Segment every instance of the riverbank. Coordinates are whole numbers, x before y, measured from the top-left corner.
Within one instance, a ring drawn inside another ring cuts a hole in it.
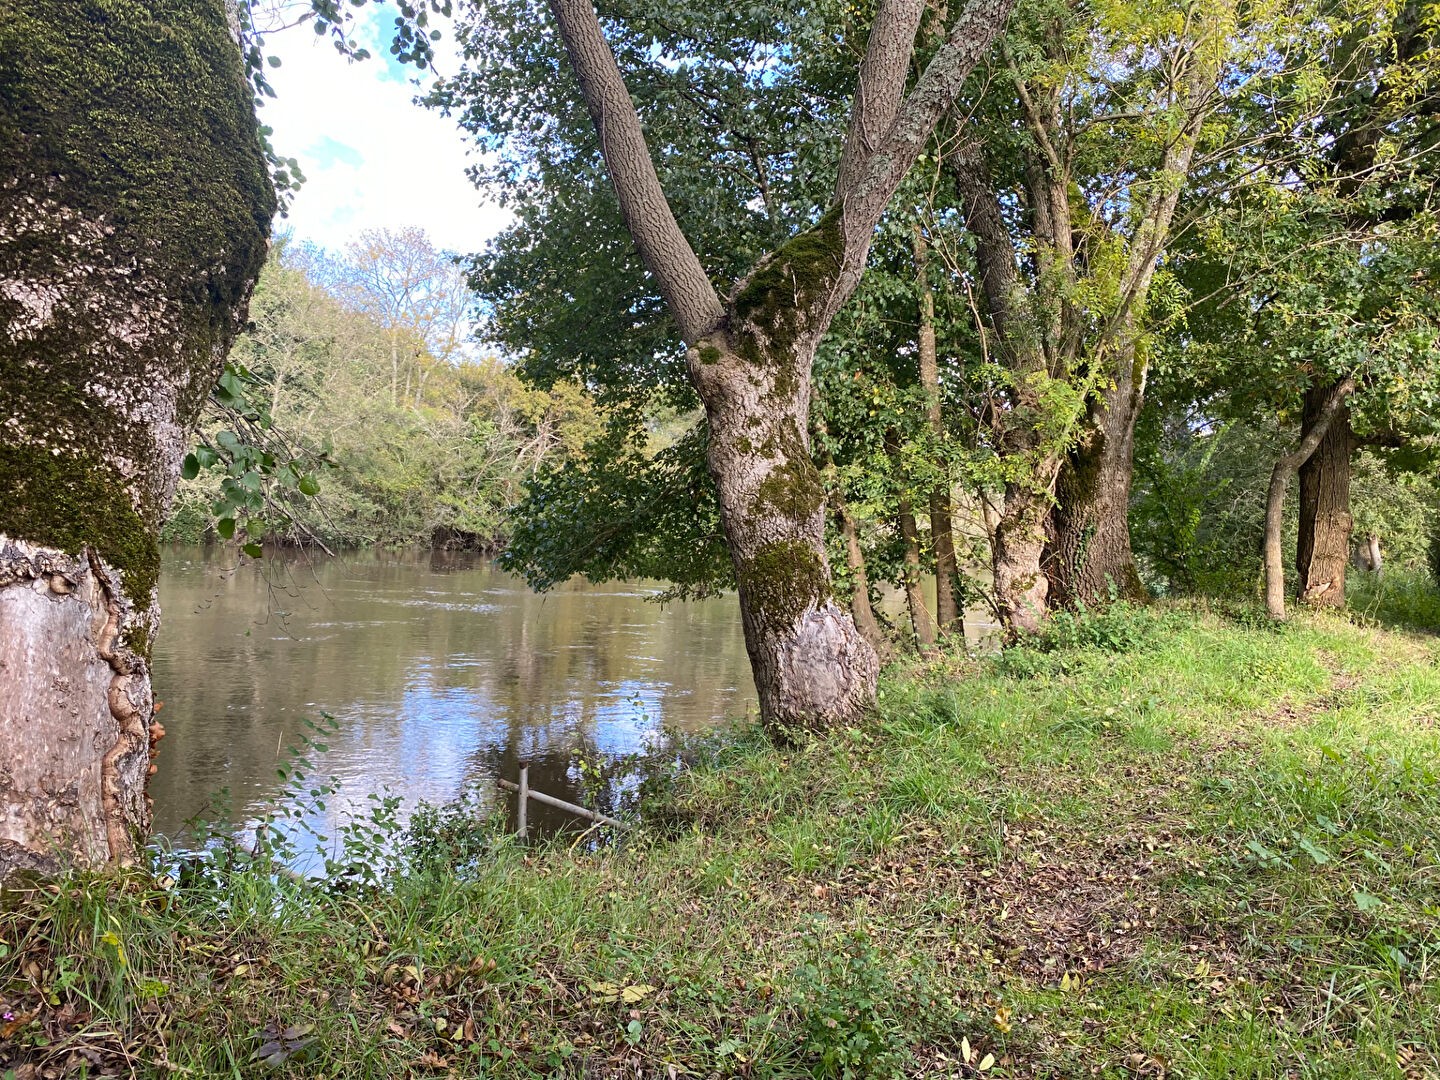
[[[81,878],[12,898],[0,926],[0,1054],[12,1067],[111,1064],[140,1075],[451,1076],[1225,1076],[1428,1077],[1440,1074],[1440,841],[1440,640],[1304,613],[1279,630],[1247,615],[1166,607],[1061,623],[1048,642],[981,661],[956,656],[890,674],[873,723],[785,752],[744,731],[711,745],[666,793],[637,838],[589,852],[560,842],[525,850],[495,832],[467,833],[442,815],[421,823],[407,845],[413,870],[382,889],[323,894],[249,869],[171,881]]]

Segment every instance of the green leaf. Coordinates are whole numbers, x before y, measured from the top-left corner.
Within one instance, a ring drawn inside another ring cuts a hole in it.
[[[200,471],[200,466],[196,453],[191,453],[186,455],[182,462],[181,471],[181,478],[187,480],[192,480],[196,478]]]
[[[1366,892],[1355,890],[1352,895],[1358,909],[1362,912],[1369,912],[1385,906],[1384,900]]]
[[[313,497],[318,495],[320,491],[320,485],[317,479],[310,473],[300,479],[298,486],[301,493],[309,497]]]
[[[249,557],[257,559],[263,557],[263,549],[261,544],[252,541],[247,543],[242,547],[242,551]]]
[[[221,517],[216,524],[216,531],[222,538],[228,540],[234,537],[236,530],[236,520],[232,517]]]

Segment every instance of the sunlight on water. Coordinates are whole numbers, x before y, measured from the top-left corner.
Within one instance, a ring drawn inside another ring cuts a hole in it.
[[[351,553],[335,561],[279,555],[237,566],[235,554],[219,548],[175,548],[167,552],[160,588],[165,622],[154,653],[155,685],[167,731],[151,784],[157,834],[173,836],[223,790],[229,803],[217,820],[241,827],[284,789],[276,771],[305,733],[304,721],[328,713],[339,724],[314,772],[339,780],[339,795],[313,825],[332,834],[338,815],[387,790],[413,804],[449,800],[474,789],[491,798],[496,775],[514,779],[520,759],[530,759],[532,785],[566,799],[578,795],[576,755],[618,756],[641,750],[664,726],[695,731],[753,710],[754,694],[734,597],[661,606],[648,600],[660,590],[629,582],[597,587],[579,582],[541,596],[474,555],[432,553]]]

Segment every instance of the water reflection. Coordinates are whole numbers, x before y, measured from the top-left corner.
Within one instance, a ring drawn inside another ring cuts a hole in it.
[[[151,784],[157,833],[173,836],[222,789],[229,791],[228,821],[238,825],[250,820],[283,791],[276,769],[306,732],[304,719],[330,713],[338,723],[316,772],[339,779],[339,794],[313,824],[332,833],[339,814],[388,789],[410,804],[446,801],[474,788],[492,798],[494,776],[515,777],[520,759],[530,760],[532,785],[566,799],[577,797],[576,753],[622,755],[642,749],[663,724],[690,731],[745,712],[755,699],[734,598],[660,606],[648,600],[659,587],[575,583],[541,597],[479,557],[439,553],[355,553],[333,561],[280,555],[237,566],[234,554],[218,548],[183,548],[167,551],[161,581],[164,627],[154,650],[155,683],[167,731]]]

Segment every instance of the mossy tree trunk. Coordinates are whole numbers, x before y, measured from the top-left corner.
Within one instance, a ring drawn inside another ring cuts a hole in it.
[[[781,735],[851,721],[872,701],[878,668],[876,651],[833,595],[824,541],[825,494],[808,445],[809,379],[797,377],[797,365],[807,372],[814,344],[769,351],[776,332],[761,331],[767,316],[755,313],[735,320],[740,333],[712,339],[690,354],[691,374],[705,404],[709,427],[708,464],[718,492],[721,517],[736,576],[746,643],[765,724]]]
[[[872,700],[878,668],[877,654],[833,595],[824,539],[826,495],[809,449],[810,368],[818,341],[830,320],[815,301],[833,291],[842,267],[844,242],[839,213],[832,213],[765,259],[726,299],[720,325],[688,352],[689,374],[705,406],[709,430],[707,463],[718,492],[721,517],[736,576],[745,637],[764,721],[780,734],[853,720]]]
[[[130,860],[150,821],[145,789],[154,736],[149,646],[159,625],[157,536],[196,417],[241,320],[263,258],[274,199],[258,141],[252,101],[222,0],[38,0],[0,7],[0,399],[0,724],[0,879],[20,867],[48,871],[70,864],[92,867]]]
[[[1347,403],[1342,402],[1310,458],[1299,468],[1299,526],[1297,538],[1298,597],[1301,602],[1321,607],[1343,607],[1345,602],[1345,579],[1354,525],[1350,505],[1351,460],[1355,445]],[[1312,429],[1319,420],[1333,386],[1313,386],[1305,392],[1302,434]]]
[[[745,633],[764,723],[778,735],[853,721],[873,701],[878,664],[874,651],[833,596],[824,541],[823,490],[808,448],[812,361],[820,339],[861,278],[877,226],[891,198],[970,73],[998,36],[1014,0],[969,0],[907,95],[906,86],[925,0],[879,0],[862,60],[831,207],[816,225],[764,256],[723,300],[674,217],[646,145],[643,129],[591,0],[551,0],[549,5],[597,134],[625,224],[686,345],[690,377],[704,403],[709,428],[708,463],[718,490],[721,516],[738,583]]]

